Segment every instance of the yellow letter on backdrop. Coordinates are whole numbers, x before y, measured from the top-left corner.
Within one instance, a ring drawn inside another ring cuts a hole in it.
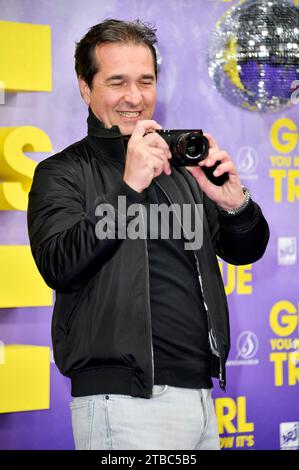
[[[4,127],[0,128],[0,177],[4,182],[0,184],[0,210],[19,210],[26,211],[28,203],[28,193],[30,189],[35,168],[37,163],[24,155],[23,151],[44,152],[50,152],[52,149],[51,141],[45,132],[36,127],[28,126],[20,127]]]
[[[36,91],[52,91],[51,57],[51,30],[49,25],[41,25],[3,21],[0,21],[0,79],[3,83],[5,92]]]

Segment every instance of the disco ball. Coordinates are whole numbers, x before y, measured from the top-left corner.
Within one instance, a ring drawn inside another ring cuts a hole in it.
[[[218,90],[230,103],[252,111],[265,112],[275,111],[290,106],[294,103],[294,93],[299,84],[299,9],[287,0],[242,0],[223,15],[217,23],[210,39],[208,54],[209,74]]]

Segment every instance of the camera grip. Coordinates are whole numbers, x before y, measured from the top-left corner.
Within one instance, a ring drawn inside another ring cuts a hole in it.
[[[208,167],[202,166],[201,168],[202,170],[210,181],[214,184],[218,186],[222,186],[229,178],[229,174],[227,172],[222,175],[217,177],[213,175],[213,173],[217,167],[221,162],[219,161],[217,161],[214,166],[210,167]]]

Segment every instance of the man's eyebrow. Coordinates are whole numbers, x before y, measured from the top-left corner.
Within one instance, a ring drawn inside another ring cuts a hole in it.
[[[155,76],[152,74],[144,74],[139,78],[142,79],[151,80],[155,80]]]
[[[104,81],[107,83],[116,80],[122,80],[126,78],[127,78],[127,76],[123,74],[117,74],[109,77]],[[155,80],[155,76],[152,74],[142,74],[139,79],[140,80]]]
[[[109,77],[105,80],[105,82],[109,82],[115,80],[121,80],[125,78],[125,75],[113,75]]]

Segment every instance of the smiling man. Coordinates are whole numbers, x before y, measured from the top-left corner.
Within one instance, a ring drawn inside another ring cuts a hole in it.
[[[79,74],[79,82],[82,96],[86,104],[91,107],[96,117],[102,121],[108,129],[116,124],[123,135],[129,135],[133,133],[137,121],[151,119],[153,115],[156,101],[156,74],[153,55],[149,47],[143,44],[126,43],[122,44],[116,43],[104,43],[97,46],[94,52],[96,63],[100,64],[98,72],[94,75],[92,83],[88,84],[78,65],[77,70]]]
[[[61,372],[71,379],[73,400],[70,404],[76,449],[184,449],[220,449],[216,417],[211,394],[213,386],[212,377],[217,377],[221,388],[225,388],[225,365],[230,345],[227,301],[216,255],[233,264],[247,264],[258,260],[264,254],[270,231],[260,208],[243,187],[230,156],[218,147],[213,137],[207,134],[210,148],[208,158],[194,168],[171,168],[171,152],[163,138],[155,131],[162,126],[152,119],[156,101],[157,67],[155,30],[138,21],[106,20],[90,29],[76,46],[75,65],[82,97],[89,109],[87,137],[38,164],[29,196],[28,225],[32,252],[39,270],[48,285],[57,291],[52,323],[52,337],[55,362]],[[149,229],[145,238],[120,237],[135,217],[118,209],[118,200],[125,197],[127,204],[147,207],[151,204],[164,205],[168,208],[200,205],[202,209],[203,246],[188,251],[184,247],[184,239],[169,229],[169,238],[149,237],[151,220],[143,222]],[[115,237],[97,237],[96,228],[107,207],[118,213]],[[221,187],[208,180],[200,166],[212,166],[219,160],[218,175],[228,174],[227,180]]]

